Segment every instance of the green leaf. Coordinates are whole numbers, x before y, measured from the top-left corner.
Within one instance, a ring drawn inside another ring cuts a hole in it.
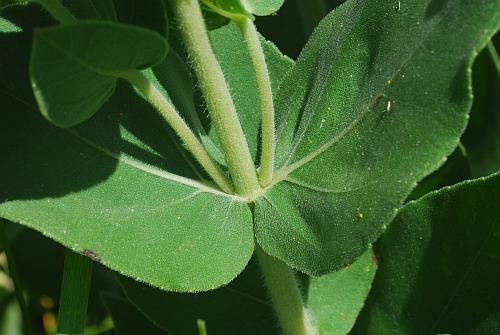
[[[11,86],[11,81],[18,82],[15,74],[28,72],[22,51],[27,49],[22,39],[16,43],[11,43],[2,55],[2,63],[11,65],[0,67],[1,77],[7,79],[0,82],[0,100],[5,102],[0,124],[0,151],[9,164],[2,164],[0,168],[0,215],[37,230],[78,252],[88,249],[93,251],[104,265],[120,272],[164,289],[183,291],[207,290],[229,282],[244,268],[253,251],[253,238],[251,214],[247,205],[232,197],[222,194],[198,180],[191,167],[193,163],[179,145],[169,137],[163,121],[152,108],[136,95],[128,84],[119,82],[116,94],[104,106],[103,111],[78,127],[65,130],[51,126],[39,116],[27,89],[23,86]],[[164,157],[176,157],[175,162]]]
[[[265,1],[259,0],[240,0],[246,9],[248,11],[253,14],[260,16],[270,15],[275,13],[283,4],[285,0],[269,0]]]
[[[163,59],[167,51],[167,44],[162,37],[152,32],[139,28],[117,23],[94,21],[81,21],[77,23],[35,30],[30,70],[32,85],[41,113],[51,122],[62,127],[69,127],[84,121],[94,115],[113,93],[116,85],[117,76],[121,73],[133,69],[150,67]]]
[[[166,332],[157,327],[145,317],[131,304],[126,299],[106,293],[102,293],[101,297],[113,320],[115,330],[117,335],[135,335],[139,334],[156,335],[166,334]]]
[[[351,265],[334,273],[319,277],[309,277],[304,281],[304,285],[307,285],[307,307],[312,313],[315,326],[321,335],[346,335],[352,328],[368,294],[377,268],[375,257],[370,249],[368,250]]]
[[[316,29],[295,65],[282,82],[276,98],[277,124],[277,169],[273,182],[255,202],[255,238],[265,251],[299,270],[309,274],[324,274],[338,269],[351,262],[369,248],[383,231],[418,180],[438,168],[458,144],[458,140],[465,127],[471,102],[469,70],[473,56],[500,26],[500,1],[477,1],[455,0],[440,4],[425,0],[399,1],[396,9],[393,2],[352,0],[343,4],[325,18]]]
[[[3,157],[11,163],[0,165],[0,215],[37,230],[78,252],[88,249],[93,251],[106,266],[132,277],[164,289],[179,291],[196,291],[210,289],[229,282],[244,268],[253,251],[253,235],[251,214],[247,204],[240,199],[222,194],[198,179],[203,178],[193,161],[174,136],[170,136],[168,128],[153,108],[137,96],[129,85],[119,82],[116,93],[95,116],[77,127],[65,130],[52,127],[36,114],[33,100],[22,74],[26,72],[24,61],[25,43],[12,42],[1,56],[0,62],[11,66],[0,66],[0,76],[7,79],[0,82],[0,99],[5,102],[0,124],[0,144]],[[283,56],[268,42],[265,46],[275,88],[291,61]],[[178,106],[189,106],[190,94],[175,95],[174,88],[185,89],[186,82],[179,81],[168,86],[169,94]],[[240,70],[250,71],[245,78],[253,77],[250,65],[244,61],[225,67],[232,71],[225,74],[242,79],[246,76]],[[250,106],[245,109],[252,113],[257,112],[253,99],[244,95],[240,98]],[[217,37],[240,46],[242,41],[234,39],[234,35],[220,33]],[[159,65],[153,69],[160,81],[165,70],[174,64]],[[260,115],[252,120],[255,130],[253,141],[257,143]],[[165,76],[174,80],[173,72]],[[187,75],[180,68],[180,77]]]
[[[275,13],[283,4],[285,0],[265,0],[267,1],[258,0],[202,0],[202,2],[215,12],[223,16],[231,19],[237,21],[244,17],[252,17],[252,14],[263,16]]]
[[[471,169],[475,177],[485,176],[500,170],[500,93],[500,74],[496,71],[495,66],[487,49],[485,49],[478,57],[473,68],[474,98],[469,125],[463,137],[463,142],[467,150]]]
[[[198,318],[204,320],[209,334],[231,335],[235,334],[248,335],[277,335],[278,331],[271,305],[267,301],[267,295],[262,280],[262,275],[256,261],[252,259],[246,269],[232,282],[228,286],[209,292],[193,294],[185,294],[160,291],[124,277],[118,277],[128,299],[144,314],[163,329],[173,334],[196,334]]]
[[[22,28],[18,27],[17,25],[2,17],[0,17],[0,33],[9,33],[18,32],[22,31]]]
[[[403,207],[380,241],[379,268],[369,297],[352,334],[463,334],[488,335],[497,333],[500,325],[500,288],[497,281],[500,276],[500,208],[500,173],[489,177],[468,181],[430,194]]]

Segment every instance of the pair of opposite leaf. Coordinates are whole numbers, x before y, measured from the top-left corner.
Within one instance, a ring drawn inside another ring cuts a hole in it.
[[[105,103],[116,85],[116,73],[150,66],[162,60],[167,48],[163,38],[149,31],[116,23],[84,22],[38,30],[35,35],[30,72],[41,111],[54,122],[54,108],[61,108],[60,125],[71,125],[88,118],[104,105],[103,110],[79,126],[58,131],[33,119],[38,136],[52,145],[64,140],[76,153],[66,153],[65,162],[54,160],[39,168],[43,176],[60,170],[86,174],[94,169],[85,186],[69,180],[67,189],[16,192],[0,205],[0,215],[38,230],[75,250],[93,249],[110,268],[165,289],[183,291],[207,290],[229,282],[243,269],[253,253],[255,240],[265,251],[301,271],[314,276],[329,273],[351,263],[379,237],[417,181],[438,167],[455,148],[465,127],[471,102],[469,69],[474,55],[500,27],[500,1],[478,1],[452,0],[438,4],[433,1],[400,1],[399,9],[384,1],[351,1],[346,2],[322,20],[296,62],[292,64],[267,42],[265,50],[274,86],[276,117],[276,162],[273,182],[254,201],[253,215],[245,199],[222,193],[192,177],[171,173],[190,162],[166,156],[164,165],[142,158],[176,150],[174,143],[162,144],[167,138],[153,139],[143,130],[158,131],[157,119],[146,117],[134,129],[121,115],[137,120],[134,103],[126,104],[119,101],[133,101],[130,90],[119,87],[116,97]],[[253,72],[241,73],[243,66],[230,68],[231,55],[215,49],[230,84],[243,76],[254,81]],[[234,25],[229,25],[211,33],[213,44],[230,48],[238,43]],[[7,152],[12,165],[24,166],[26,152]],[[235,96],[236,105],[256,105],[254,96]],[[260,122],[259,118],[240,114],[240,118]],[[15,184],[8,182],[5,189],[12,190]],[[143,143],[141,135],[150,137]]]

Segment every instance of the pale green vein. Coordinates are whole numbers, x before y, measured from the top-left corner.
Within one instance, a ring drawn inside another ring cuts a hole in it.
[[[69,133],[78,138],[85,143],[112,158],[122,163],[152,175],[180,184],[195,188],[202,192],[209,193],[233,199],[235,201],[243,202],[246,200],[238,196],[227,194],[199,181],[177,175],[136,160],[125,154],[113,152],[97,144],[69,129],[64,129]]]

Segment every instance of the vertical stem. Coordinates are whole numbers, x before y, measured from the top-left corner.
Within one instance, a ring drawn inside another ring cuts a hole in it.
[[[77,21],[72,14],[67,8],[63,6],[59,0],[33,0],[43,6],[55,19],[61,23],[69,23]]]
[[[76,253],[70,250],[67,250],[65,259],[62,285],[58,318],[58,334],[61,335],[79,335],[84,333],[86,320],[88,297],[90,287],[92,272],[92,267],[93,263],[90,258]]]
[[[248,195],[258,190],[260,186],[258,182],[254,164],[249,151],[246,139],[237,115],[235,106],[221,68],[214,54],[209,38],[198,0],[172,0],[174,12],[182,34],[203,94],[210,112],[212,121],[218,134],[236,190],[239,195]]]
[[[32,335],[34,334],[30,315],[25,299],[24,299],[22,287],[17,269],[9,239],[7,236],[5,229],[5,221],[0,219],[0,239],[4,246],[4,251],[6,255],[7,263],[8,267],[9,275],[13,281],[15,294],[22,314],[24,331],[26,335]]]
[[[184,120],[170,103],[165,98],[161,92],[148,80],[144,74],[137,70],[133,70],[125,73],[118,74],[123,78],[127,80],[136,87],[155,108],[168,123],[180,138],[187,148],[215,182],[227,193],[234,193],[232,185],[219,165],[208,153],[197,137],[189,127]]]
[[[238,21],[240,29],[244,37],[252,62],[255,73],[257,85],[259,93],[260,105],[260,109],[262,117],[261,129],[262,133],[261,164],[259,174],[259,179],[261,186],[265,187],[271,182],[273,173],[275,144],[274,141],[274,110],[272,88],[266,61],[256,28],[252,20],[246,17]]]
[[[488,50],[489,52],[498,74],[500,77],[500,58],[496,49],[494,45],[492,40],[490,40],[487,45]]]
[[[287,335],[314,335],[316,333],[312,325],[310,317],[305,309],[302,297],[300,292],[295,274],[292,269],[282,262],[273,257],[268,255],[258,246],[256,252],[259,263],[263,272],[265,281],[268,289],[277,315],[284,334]]]
[[[198,335],[208,335],[207,328],[206,330],[206,325],[205,321],[201,319],[197,319],[197,321]]]

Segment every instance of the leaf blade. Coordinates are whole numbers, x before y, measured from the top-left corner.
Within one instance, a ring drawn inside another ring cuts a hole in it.
[[[392,7],[392,3],[378,2],[348,1],[339,7],[322,21],[295,65],[281,84],[276,103],[278,125],[277,170],[274,187],[265,190],[265,197],[256,200],[256,239],[263,249],[299,270],[312,275],[324,274],[338,269],[351,262],[371,245],[390,222],[404,199],[419,179],[436,169],[458,144],[458,139],[465,127],[470,102],[470,68],[472,56],[498,28],[500,5],[498,1],[472,4],[462,1],[449,1],[440,7],[428,1],[401,1],[399,10]],[[460,39],[450,38],[449,27],[465,30]]]
[[[404,206],[381,240],[380,249],[380,265],[372,290],[354,330],[352,334],[398,334],[402,332],[410,334],[458,333],[465,334],[492,334],[498,329],[498,313],[500,306],[496,298],[499,293],[495,279],[500,271],[498,239],[500,213],[497,205],[500,198],[500,179],[498,173],[487,177],[464,182],[432,193]],[[425,299],[432,295],[433,299]]]
[[[69,127],[82,122],[93,116],[108,99],[113,94],[118,73],[129,70],[148,67],[153,65],[165,57],[167,50],[167,45],[164,39],[155,33],[140,28],[116,23],[91,20],[35,30],[30,67],[30,76],[35,95],[41,112],[48,120],[61,127]]]

